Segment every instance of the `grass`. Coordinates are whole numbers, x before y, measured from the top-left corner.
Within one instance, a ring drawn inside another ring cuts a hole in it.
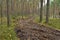
[[[17,18],[20,18],[18,17],[16,17],[16,19],[14,17],[12,17],[14,18],[10,17],[11,22],[10,20],[10,27],[7,27],[7,22],[6,17],[4,17],[2,18],[3,24],[1,25],[0,23],[0,40],[17,40],[19,38],[17,38],[15,33],[14,30],[15,25],[15,21]],[[60,19],[50,19],[48,25],[54,28],[59,29],[60,29]],[[33,20],[38,23],[39,21],[39,17],[37,17]],[[42,23],[45,24],[44,22],[45,22],[44,18]],[[0,18],[0,20],[1,20],[1,19]]]
[[[1,25],[0,31],[1,29],[0,34],[0,40],[17,40],[17,38],[12,26],[8,28],[7,26],[3,25],[2,27]]]
[[[7,27],[7,22],[6,17],[3,17],[2,19],[3,23],[1,24],[0,25],[0,40],[17,40],[17,39],[16,35],[14,31],[15,23],[14,22],[15,20],[11,18],[11,22],[9,23],[11,23],[9,27]]]
[[[54,28],[59,29],[60,29],[60,19],[50,19],[49,23],[47,24]]]
[[[49,19],[49,23],[47,24],[45,22],[45,20],[46,22],[45,17],[42,22],[42,24],[44,24],[45,26],[45,24],[53,28],[58,29],[60,29],[60,19],[55,19],[57,18],[52,19],[52,18]],[[39,21],[39,17],[38,17],[33,20],[38,23]]]

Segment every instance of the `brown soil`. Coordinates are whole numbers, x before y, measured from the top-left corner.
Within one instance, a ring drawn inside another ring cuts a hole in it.
[[[46,27],[43,25],[38,24],[34,22],[30,19],[30,21],[23,19],[25,20],[20,19],[18,22],[18,23],[15,28],[15,32],[16,32],[18,38],[20,38],[20,40],[60,40],[60,31],[47,27]]]

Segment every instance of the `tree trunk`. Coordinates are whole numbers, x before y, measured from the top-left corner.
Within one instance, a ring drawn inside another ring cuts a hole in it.
[[[47,4],[46,13],[46,23],[48,23],[49,19],[49,4],[50,0],[47,0]]]
[[[2,24],[2,15],[3,17],[2,12],[2,0],[1,1],[1,5],[0,3],[1,7],[1,26]]]
[[[6,0],[7,8],[7,25],[9,28],[9,3],[8,5],[9,0]]]
[[[42,16],[43,4],[43,0],[41,0],[41,4],[40,13],[40,22],[42,22]]]

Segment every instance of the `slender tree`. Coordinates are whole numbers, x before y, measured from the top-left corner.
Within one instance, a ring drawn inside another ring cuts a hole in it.
[[[1,1],[0,5],[1,11],[1,25],[2,23],[2,15],[3,17],[2,12],[2,0]]]
[[[7,8],[7,25],[9,28],[9,3],[8,5],[9,0],[6,0]]]
[[[11,0],[11,14],[13,10],[13,6],[12,3],[13,5],[13,0]]]
[[[56,7],[56,0],[54,0],[53,5],[53,18],[55,18],[55,17],[56,11],[55,13]]]
[[[21,11],[22,9],[22,18],[23,20],[24,12],[24,0],[22,0],[22,6],[23,4]]]
[[[40,13],[40,22],[42,22],[42,16],[43,4],[43,0],[41,0],[41,4]]]
[[[46,13],[46,23],[48,23],[49,19],[49,4],[50,0],[47,0],[47,4]]]

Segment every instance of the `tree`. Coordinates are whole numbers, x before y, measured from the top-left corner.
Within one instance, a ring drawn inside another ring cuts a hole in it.
[[[11,0],[11,13],[13,13],[13,0]]]
[[[54,0],[53,5],[53,18],[56,18],[56,8],[57,4],[56,6],[56,0]]]
[[[47,0],[47,4],[46,13],[46,23],[48,23],[49,19],[49,4],[50,0]]]
[[[53,2],[53,18],[55,17],[55,13],[54,15],[55,11],[55,2]],[[56,0],[54,0],[54,1],[55,1]]]
[[[2,12],[2,2],[4,1],[1,0],[0,4],[1,12],[1,25],[2,23],[2,15],[3,17]]]
[[[9,28],[9,5],[8,4],[9,0],[6,0],[7,8],[7,25]]]
[[[40,22],[42,22],[42,14],[43,4],[43,0],[41,0],[41,4],[40,13]]]

